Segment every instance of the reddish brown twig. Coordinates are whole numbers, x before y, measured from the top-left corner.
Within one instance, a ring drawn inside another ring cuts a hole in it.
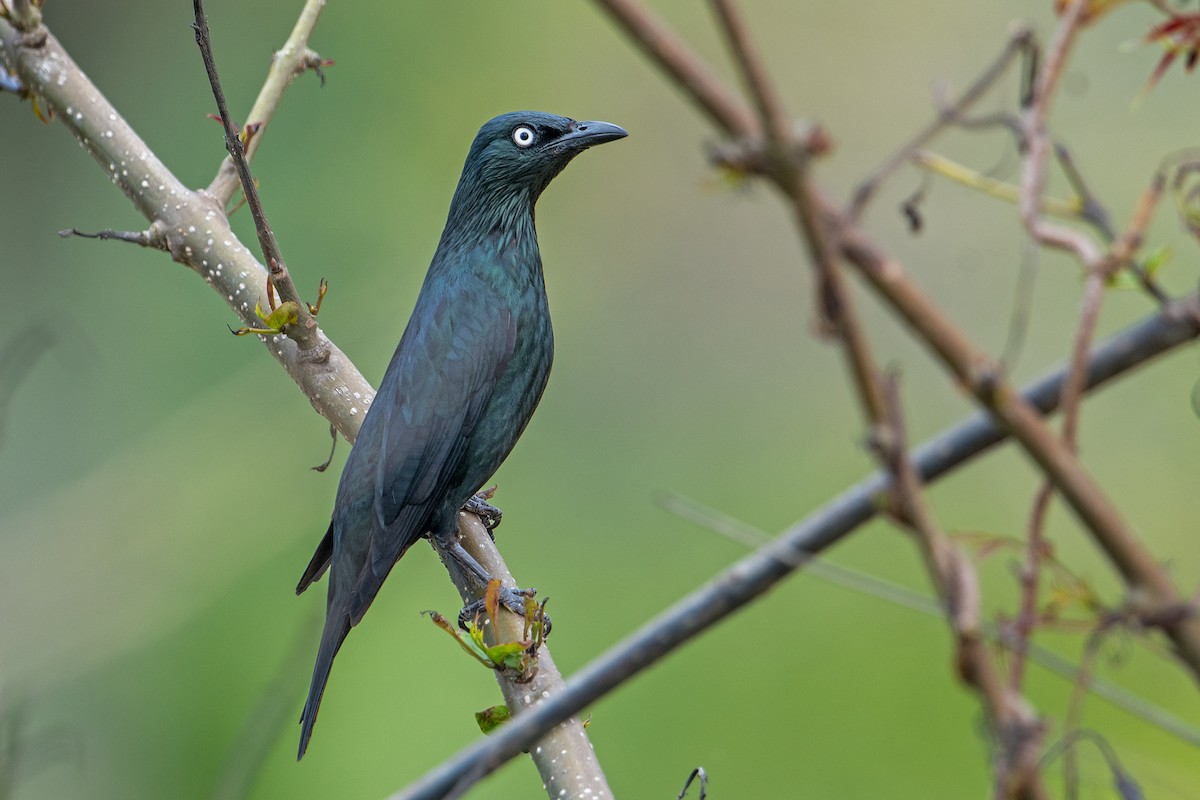
[[[943,313],[908,278],[905,269],[814,188],[808,198],[821,230],[838,230],[836,245],[842,257],[857,268],[867,282],[1002,427],[1006,428],[1053,483],[1139,600],[1154,609],[1182,608],[1185,604],[1163,568],[1127,525],[1115,505],[1039,415],[1005,379],[998,365],[974,346]],[[727,132],[745,135],[753,117],[744,104],[730,99],[727,92],[710,91],[711,70],[659,20],[653,20],[637,0],[595,0],[614,15],[645,51]],[[1065,15],[1051,51],[1053,62],[1043,70],[1030,105],[1029,127],[1047,145],[1044,129],[1045,107],[1061,72],[1078,23],[1079,5],[1077,1]],[[1200,620],[1191,614],[1163,623],[1179,657],[1200,681]],[[1073,250],[1080,240],[1081,260],[1092,265],[1100,260],[1095,246],[1075,231],[1067,231],[1064,242]],[[1059,231],[1041,229],[1036,201],[1029,217],[1047,245],[1055,246]],[[1026,197],[1040,197],[1041,187],[1034,179],[1045,172],[1031,167],[1027,171]],[[793,198],[793,186],[772,181],[788,197]]]
[[[873,441],[873,447],[883,468],[892,475],[891,493],[896,517],[914,533],[936,592],[943,605],[955,639],[957,668],[960,679],[978,694],[997,748],[994,777],[994,798],[1049,798],[1037,768],[1043,729],[1035,713],[1018,693],[1008,690],[989,653],[981,630],[979,581],[971,562],[940,530],[923,496],[920,480],[909,457],[906,428],[895,377],[890,375],[883,383],[888,422],[882,436]]]
[[[1006,72],[1015,59],[1023,55],[1027,58],[1032,58],[1031,52],[1036,47],[1032,31],[1028,26],[1022,25],[1013,30],[1002,52],[956,100],[941,107],[938,116],[858,184],[847,212],[848,219],[857,221],[868,204],[886,180],[911,157],[914,152],[922,148],[932,139],[952,124],[973,124],[963,116]],[[1006,118],[998,118],[985,123],[989,125]]]
[[[302,351],[316,351],[323,348],[316,321],[301,298],[291,278],[274,233],[269,224],[246,160],[244,146],[233,126],[218,75],[212,51],[209,31],[201,0],[193,0],[196,41],[201,53],[224,131],[226,148],[238,174],[255,226],[271,281],[284,301],[290,301],[296,305],[298,318],[294,324],[285,325],[281,331],[295,341]]]
[[[752,112],[731,89],[720,80],[688,44],[638,0],[595,0],[596,4],[605,10],[647,57],[658,66],[710,119],[723,132],[735,137],[752,137],[758,135],[760,131]]]
[[[263,136],[279,105],[285,90],[296,77],[309,70],[318,71],[330,62],[322,58],[309,47],[309,40],[325,6],[325,0],[307,0],[287,40],[273,55],[268,74],[252,107],[246,117],[247,127],[256,126],[256,134],[246,143],[244,156],[248,163],[263,140]],[[207,191],[225,208],[240,185],[240,178],[232,157],[228,155],[223,161]]]

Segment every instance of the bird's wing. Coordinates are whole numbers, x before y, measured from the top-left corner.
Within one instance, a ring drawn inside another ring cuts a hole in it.
[[[369,552],[355,585],[351,616],[357,621],[397,559],[425,532],[429,517],[445,500],[442,495],[455,479],[473,430],[513,352],[516,336],[511,310],[483,282],[468,274],[451,283],[418,309],[387,372],[376,401],[389,404],[376,410],[385,414],[380,434]]]

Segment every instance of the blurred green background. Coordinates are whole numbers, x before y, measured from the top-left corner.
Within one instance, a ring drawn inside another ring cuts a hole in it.
[[[480,123],[499,112],[530,107],[623,124],[631,137],[578,159],[542,198],[538,219],[557,336],[557,366],[538,415],[498,477],[502,548],[519,579],[553,598],[555,658],[567,674],[744,553],[739,546],[662,511],[655,496],[675,489],[773,532],[801,518],[872,467],[837,351],[814,338],[810,273],[786,214],[766,187],[726,188],[705,164],[712,131],[588,2],[331,4],[312,44],[337,62],[324,89],[309,75],[290,90],[254,165],[272,223],[303,293],[330,278],[321,326],[377,382],[410,312],[468,145]],[[297,599],[291,591],[326,523],[346,445],[324,475],[308,470],[327,456],[328,428],[258,344],[228,335],[235,316],[194,275],[156,251],[55,236],[58,229],[144,228],[144,222],[58,124],[45,126],[11,95],[0,96],[1,345],[36,323],[56,332],[56,345],[14,394],[0,451],[0,691],[7,720],[20,722],[16,798],[208,798],[264,692],[284,702],[286,723],[255,731],[274,745],[250,796],[382,798],[478,736],[471,713],[498,701],[494,683],[417,612],[457,610],[457,595],[429,550],[415,548],[340,654],[308,758],[294,762],[298,717],[325,587]],[[982,797],[989,769],[977,703],[953,679],[948,636],[943,623],[801,575],[591,709],[591,737],[618,797],[672,798],[694,765],[707,767],[713,797]],[[744,10],[793,112],[823,120],[838,143],[820,178],[838,197],[930,117],[933,81],[964,85],[1000,50],[1012,19],[1028,18],[1044,36],[1052,27],[1051,2],[860,4],[746,0]],[[185,2],[50,3],[45,18],[76,60],[185,184],[205,186],[224,152]],[[1098,396],[1085,407],[1082,448],[1090,466],[1187,592],[1200,580],[1195,503],[1199,424],[1189,404],[1198,364],[1190,348]],[[1120,222],[1164,154],[1195,143],[1197,80],[1175,69],[1141,105],[1132,104],[1162,50],[1131,46],[1158,18],[1149,6],[1128,6],[1082,37],[1052,123]],[[867,217],[872,230],[985,349],[1003,349],[1026,251],[1013,208],[947,184],[933,187],[921,236],[909,235],[896,205],[920,183],[910,170],[893,182]],[[936,514],[949,531],[1022,535],[1037,478],[1023,458],[1008,447],[931,490]],[[235,116],[246,110],[302,3],[208,1],[220,72]],[[1197,749],[1093,698],[1085,713],[1153,797],[1200,797]],[[962,417],[971,406],[865,293],[864,312],[882,359],[902,369],[912,437],[920,440]],[[1027,341],[1012,371],[1023,382],[1064,357],[1075,322],[1080,277],[1072,261],[1050,254],[1038,259]],[[1114,638],[1099,672],[1197,725],[1200,721],[1195,682],[1130,637]],[[874,523],[834,550],[833,560],[926,590],[915,547],[887,524]],[[1116,605],[1120,586],[1069,516],[1056,509],[1050,530],[1060,554]],[[653,5],[733,78],[703,3],[657,0]],[[1196,246],[1164,208],[1149,239],[1176,252],[1164,280],[1177,293],[1195,285]],[[940,150],[985,170],[1013,153],[1004,135],[954,135]],[[983,564],[989,614],[1014,611],[1013,554],[997,554]],[[1027,693],[1059,734],[1070,687],[1034,666]],[[474,791],[485,798],[539,796],[536,772],[519,760]],[[1141,295],[1111,293],[1101,327],[1110,333],[1151,310]],[[1110,778],[1093,748],[1083,748],[1084,796],[1109,797]],[[1076,659],[1083,637],[1053,634],[1043,640]],[[1013,103],[1013,80],[981,107]],[[244,211],[234,221],[246,242],[254,240]]]

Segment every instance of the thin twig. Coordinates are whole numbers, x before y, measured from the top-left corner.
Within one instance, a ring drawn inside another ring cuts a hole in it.
[[[1063,741],[1068,741],[1077,733],[1096,660],[1104,640],[1114,623],[1110,618],[1100,622],[1089,636],[1085,645],[1069,702],[1064,725]],[[1073,748],[1063,748],[1064,781],[1067,797],[1073,800],[1078,797],[1078,768]]]
[[[1117,796],[1129,800],[1139,800],[1147,795],[1131,774],[1125,770],[1113,747],[1096,731],[1088,729],[1076,729],[1056,742],[1054,746],[1048,750],[1042,760],[1042,767],[1046,768],[1060,753],[1066,758],[1071,755],[1080,741],[1085,740],[1090,741],[1097,747],[1109,768],[1113,778],[1114,788]],[[1066,794],[1070,800],[1074,800],[1078,788],[1068,785]]]
[[[256,302],[266,305],[265,289],[268,273],[250,254],[229,227],[226,215],[207,193],[192,192],[177,180],[47,30],[35,48],[30,46],[21,31],[0,18],[0,47],[3,57],[22,81],[58,113],[63,125],[106,172],[148,221],[162,226],[171,257],[200,274],[245,321],[253,322]],[[316,409],[348,440],[353,441],[375,392],[352,362],[317,329],[322,347],[305,354],[287,337],[263,337],[269,351],[284,367]],[[556,730],[543,758],[548,763],[555,759],[573,770],[596,758],[580,723]],[[495,576],[509,573],[484,526],[471,524],[474,515],[460,516],[461,544]],[[540,654],[537,690],[528,687],[531,698],[554,692],[563,682],[544,647]],[[607,791],[602,772],[597,769],[575,771],[559,784],[570,791],[577,775],[602,798]],[[558,759],[557,752],[574,748],[577,757]],[[67,114],[67,108],[89,108],[89,114]],[[467,585],[463,576],[451,574],[458,586]],[[112,165],[130,165],[126,171]]]
[[[761,133],[751,111],[730,88],[713,73],[703,59],[677,34],[638,0],[595,0],[642,50],[644,54],[659,66],[723,132],[734,137],[753,138]]]
[[[63,238],[76,237],[103,240],[116,240],[166,252],[168,248],[166,239],[161,230],[156,230],[152,228],[142,231],[121,231],[106,229],[92,233],[84,232],[74,228],[59,231],[59,236]]]
[[[754,45],[743,19],[733,0],[710,0],[735,61],[738,65],[749,94],[753,99],[758,113],[760,125],[766,136],[768,143],[782,156],[790,146],[792,135],[789,117],[757,49]]]
[[[817,280],[815,295],[822,331],[834,335],[841,341],[845,358],[868,424],[873,427],[885,423],[885,409],[875,360],[840,264],[835,242],[836,231],[826,228],[815,209],[806,154],[812,147],[797,148],[787,114],[733,0],[712,0],[720,27],[749,92],[755,100],[759,127],[767,132],[767,146],[757,148],[762,157],[750,157],[747,163],[757,163],[764,174],[771,174],[789,194],[795,222],[815,268]],[[810,131],[809,136],[822,136],[824,132]]]
[[[865,278],[954,375],[998,421],[1004,425],[1057,488],[1105,554],[1152,614],[1167,608],[1182,608],[1184,603],[1164,568],[1131,530],[1112,501],[1040,417],[1003,377],[997,366],[971,344],[958,329],[906,276],[903,267],[874,244],[860,229],[843,228],[843,254],[858,267]],[[1177,654],[1189,667],[1194,677],[1200,680],[1200,618],[1188,615],[1165,624],[1165,631],[1175,644]]]
[[[1162,180],[1156,179],[1142,196],[1126,229],[1112,245],[1110,257],[1087,266],[1069,371],[1063,387],[1063,444],[1073,452],[1078,452],[1078,437],[1088,357],[1096,332],[1106,286],[1113,273],[1123,264],[1134,264],[1134,256],[1141,243],[1162,190]],[[1009,686],[1016,691],[1021,688],[1027,643],[1036,626],[1040,565],[1046,548],[1044,528],[1054,489],[1053,483],[1047,479],[1040,488],[1033,503],[1026,556],[1021,572],[1021,605],[1014,629],[1014,656],[1010,665]],[[1115,238],[1107,214],[1094,199],[1065,148],[1055,146],[1059,159],[1086,208],[1093,207],[1093,222],[1109,240]],[[1164,294],[1143,269],[1137,272],[1144,288],[1161,303]]]
[[[1035,80],[1032,101],[1024,111],[1022,128],[1025,151],[1019,206],[1022,220],[1030,236],[1043,245],[1072,252],[1086,268],[1100,263],[1101,254],[1095,243],[1086,235],[1076,230],[1048,223],[1041,217],[1040,208],[1051,144],[1045,125],[1050,103],[1065,67],[1067,58],[1090,0],[1072,0],[1060,18],[1055,35],[1048,49],[1045,61]]]
[[[1054,141],[1052,147],[1056,160],[1079,200],[1079,216],[1098,230],[1104,241],[1112,242],[1116,236],[1107,210],[1092,191],[1067,147],[1060,142]]]
[[[769,545],[745,557],[641,627],[572,676],[563,690],[509,721],[496,732],[454,755],[389,800],[435,800],[486,776],[536,742],[546,732],[770,589],[814,554],[824,550],[880,512],[878,499],[890,484],[885,474],[875,473],[783,533]],[[1092,389],[1165,352],[1200,336],[1200,326],[1192,316],[1200,307],[1200,295],[1190,295],[1096,347],[1089,364],[1088,389]],[[1009,434],[987,415],[980,413],[922,446],[910,456],[921,480],[929,484],[1006,439]],[[1057,408],[1066,371],[1061,369],[1025,390],[1026,401],[1045,415]]]
[[[1020,587],[1020,604],[1017,616],[1012,626],[1011,659],[1009,664],[1008,685],[1014,691],[1021,691],[1023,684],[1025,663],[1031,637],[1037,625],[1041,566],[1046,547],[1044,527],[1054,490],[1053,483],[1044,481],[1035,495],[1031,510],[1025,556],[1018,575]]]
[[[883,383],[888,419],[887,436],[874,442],[880,463],[891,477],[892,496],[897,517],[913,531],[925,561],[928,573],[944,608],[956,642],[958,671],[961,679],[977,693],[983,706],[992,737],[998,745],[998,756],[995,766],[995,797],[999,800],[1006,798],[1049,798],[1047,790],[1036,768],[1043,728],[1033,711],[1021,697],[1008,691],[987,650],[982,633],[978,576],[967,558],[940,530],[925,499],[919,478],[908,455],[907,434],[895,375],[890,375]]]
[[[827,558],[813,555],[803,559],[803,567],[807,575],[924,615],[944,620],[946,616],[944,605],[923,593],[832,561]],[[1086,688],[1090,693],[1141,720],[1200,749],[1200,730],[1180,718],[1103,678],[1089,674]],[[660,505],[667,511],[726,537],[748,549],[755,549],[768,543],[773,537],[747,523],[677,493],[669,493],[660,498]],[[1027,654],[1030,660],[1055,675],[1074,683],[1078,680],[1080,668],[1064,658],[1030,641]],[[981,631],[990,643],[1009,651],[1013,642],[1010,628],[981,620]]]
[[[953,102],[940,108],[938,116],[899,149],[857,186],[846,214],[850,220],[857,221],[867,205],[887,179],[908,160],[913,153],[922,148],[949,125],[960,124],[963,116],[1005,73],[1014,59],[1023,54],[1027,55],[1034,42],[1032,30],[1026,25],[1020,25],[1013,30],[1003,50],[993,63]]]
[[[238,174],[255,225],[263,255],[271,280],[282,299],[296,304],[298,317],[295,323],[284,327],[283,332],[295,341],[302,351],[309,351],[322,346],[317,331],[317,323],[302,300],[292,281],[275,236],[268,222],[244,154],[244,146],[233,126],[218,75],[212,51],[210,35],[201,0],[193,0],[195,19],[194,25],[196,41],[202,56],[224,131],[226,148]]]
[[[273,54],[271,65],[258,96],[246,118],[246,127],[255,126],[256,133],[245,146],[245,158],[248,163],[260,145],[265,132],[281,101],[284,92],[294,79],[309,69],[316,70],[329,63],[309,48],[308,43],[327,0],[307,0],[285,44]],[[227,206],[240,184],[240,178],[232,156],[226,156],[207,190],[223,208]]]

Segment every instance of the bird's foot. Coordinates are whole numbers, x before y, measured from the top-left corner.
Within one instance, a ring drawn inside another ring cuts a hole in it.
[[[503,605],[511,612],[524,619],[527,628],[539,627],[541,638],[548,636],[551,629],[551,618],[544,613],[545,600],[540,604],[534,600],[536,589],[527,589],[500,587],[497,593],[498,603]],[[488,607],[488,597],[486,596],[464,606],[458,616],[458,626],[464,630],[469,630],[469,625],[477,622],[481,615],[494,613],[497,609]]]
[[[488,502],[497,490],[495,486],[472,495],[463,506],[463,510],[478,515],[494,541],[494,529],[498,527],[502,520],[502,511]]]

